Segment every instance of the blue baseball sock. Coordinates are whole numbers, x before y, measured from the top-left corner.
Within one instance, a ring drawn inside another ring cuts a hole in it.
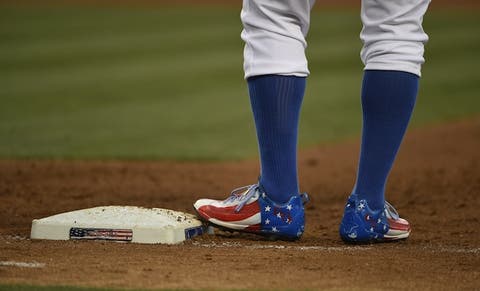
[[[366,70],[364,74],[362,91],[363,125],[362,143],[356,184],[352,193],[357,194],[360,199],[366,199],[372,209],[383,209],[385,200],[384,195],[386,182],[410,119],[415,103],[418,90],[419,77],[413,74],[399,71],[386,71]]]
[[[256,127],[261,163],[261,170],[260,183],[271,199],[278,203],[284,203],[299,192],[297,169],[297,141],[300,110],[306,84],[306,78],[302,77],[273,75],[264,75],[249,78],[248,82],[251,104]]]

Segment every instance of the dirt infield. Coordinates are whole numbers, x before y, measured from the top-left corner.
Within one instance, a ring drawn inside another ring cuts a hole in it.
[[[304,236],[299,242],[270,242],[255,236],[223,233],[216,236],[207,235],[176,246],[124,244],[103,242],[72,242],[32,241],[28,239],[31,220],[64,211],[101,205],[134,205],[190,211],[192,202],[202,196],[223,197],[231,188],[255,181],[258,173],[256,160],[227,163],[192,163],[121,161],[0,161],[0,283],[24,283],[28,284],[157,288],[291,288],[372,289],[377,288],[442,290],[447,289],[480,289],[480,234],[479,230],[480,188],[480,117],[446,125],[414,130],[408,136],[391,177],[388,198],[413,225],[413,232],[409,241],[380,245],[351,246],[340,243],[337,228],[345,198],[352,186],[359,146],[355,142],[336,145],[322,146],[301,152],[300,161],[301,183],[312,199],[307,208],[307,228]],[[31,263],[17,266],[12,262]]]

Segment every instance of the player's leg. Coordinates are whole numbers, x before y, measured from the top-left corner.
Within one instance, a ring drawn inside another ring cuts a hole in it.
[[[362,90],[363,126],[361,150],[356,183],[346,207],[340,230],[340,234],[344,240],[352,242],[376,240],[381,241],[407,238],[410,232],[410,225],[406,220],[399,218],[394,208],[385,201],[384,194],[386,182],[410,119],[416,99],[421,66],[424,61],[423,55],[424,45],[428,38],[422,28],[422,20],[430,0],[402,0],[396,1],[362,0],[362,21],[364,25],[361,35],[364,46],[361,53],[365,68]]]
[[[307,196],[299,193],[297,170],[297,133],[300,110],[305,89],[306,77],[309,73],[305,53],[306,42],[305,37],[309,25],[310,11],[313,1],[306,0],[290,1],[244,0],[241,16],[243,25],[242,38],[246,43],[244,53],[244,66],[256,128],[260,155],[261,169],[260,178],[257,184],[232,192],[231,197],[223,201],[204,199],[199,200],[194,205],[201,218],[215,224],[226,228],[279,236],[285,238],[298,238],[304,231],[304,214],[303,203]]]
[[[274,75],[263,75],[248,78],[248,83],[250,99],[255,122],[260,155],[261,171],[259,182],[271,199],[278,203],[285,203],[294,195],[298,195],[299,191],[297,169],[297,133],[300,111],[306,83],[305,77]]]

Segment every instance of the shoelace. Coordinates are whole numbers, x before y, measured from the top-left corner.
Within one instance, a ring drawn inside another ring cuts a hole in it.
[[[388,215],[395,220],[397,220],[399,219],[399,215],[397,211],[389,202],[385,201],[385,211],[387,215],[388,217]]]
[[[239,204],[236,206],[235,211],[237,214],[244,206],[256,193],[258,188],[258,184],[252,184],[254,185],[249,185],[237,188],[231,191],[231,196],[224,201],[228,202],[239,201]]]

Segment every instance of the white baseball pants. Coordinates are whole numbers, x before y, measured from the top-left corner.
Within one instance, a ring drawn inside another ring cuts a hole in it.
[[[241,19],[244,27],[241,36],[245,43],[244,56],[244,64],[245,78],[259,75],[272,74],[302,76],[309,75],[308,64],[305,54],[307,44],[305,38],[309,29],[310,17],[310,12],[315,0],[243,0]],[[424,44],[429,40],[422,27],[423,17],[431,0],[362,0],[361,9],[361,17],[363,28],[360,34],[363,45],[360,55],[366,69],[381,70],[393,70],[409,72],[420,76],[423,62]]]

